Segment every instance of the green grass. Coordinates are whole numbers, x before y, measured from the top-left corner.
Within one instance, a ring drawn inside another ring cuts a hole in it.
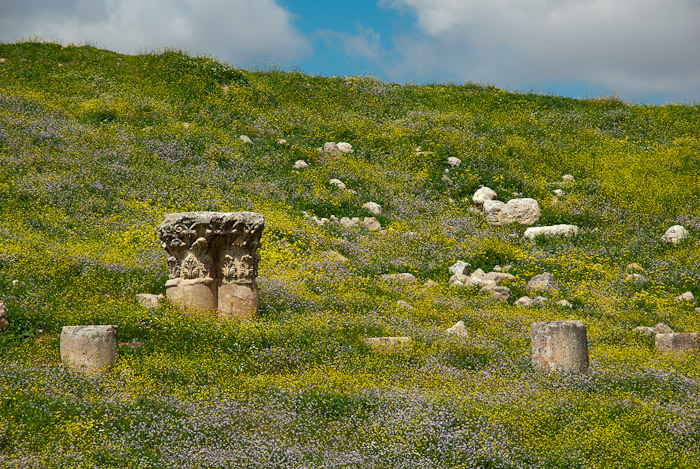
[[[213,59],[171,50],[129,57],[91,47],[28,42],[0,45],[0,156],[0,298],[9,310],[10,330],[0,334],[0,461],[10,467],[693,467],[700,456],[700,366],[697,356],[658,356],[651,341],[636,336],[631,329],[663,321],[679,332],[700,331],[700,314],[673,298],[686,290],[700,297],[700,106],[633,106],[614,98],[583,100],[509,92],[476,84],[393,85],[368,77],[316,77],[293,72],[240,70]],[[141,308],[133,297],[138,292],[164,293],[167,263],[154,229],[167,213],[192,210],[257,211],[266,216],[260,267],[260,318],[244,325],[190,317],[167,303],[154,312]],[[488,271],[496,265],[512,264],[516,298],[532,275],[552,271],[563,287],[550,298],[572,301],[571,311],[549,304],[527,309],[493,302],[473,289],[448,289],[448,267],[460,258]],[[533,321],[580,318],[587,325],[592,369],[582,377],[534,371],[529,360],[529,327]],[[523,226],[491,227],[471,210],[470,196],[481,185],[488,185],[505,201],[519,193],[539,200],[543,224],[575,223],[584,231],[578,238],[531,242],[522,239]],[[60,329],[67,324],[118,324],[121,354],[112,372],[100,377],[84,377],[62,367],[58,353]],[[369,217],[362,205],[370,200],[382,205],[383,233],[314,224],[301,214]],[[411,335],[414,344],[391,353],[370,349],[362,337]],[[355,153],[335,159],[315,151],[327,141],[350,141]],[[673,224],[685,225],[691,237],[679,246],[662,245],[659,237]],[[380,282],[379,274],[411,271],[420,285],[403,287]],[[641,263],[650,282],[640,286],[623,281],[625,265]],[[470,334],[460,339],[443,331],[461,319]],[[330,178],[340,178],[355,194],[332,188]],[[460,157],[462,166],[445,173],[449,156]],[[310,165],[301,172],[291,170],[298,158]],[[339,263],[326,253],[339,251],[349,262]],[[555,203],[551,192],[559,187],[566,193]],[[397,299],[412,304],[411,310],[396,306]],[[564,174],[574,174],[574,183],[561,182]],[[430,278],[440,285],[422,288]]]

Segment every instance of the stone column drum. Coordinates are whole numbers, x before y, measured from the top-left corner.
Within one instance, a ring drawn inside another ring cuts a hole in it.
[[[61,361],[67,366],[78,371],[89,372],[102,372],[107,370],[116,362],[118,344],[117,337],[117,325],[81,325],[79,326],[63,326],[60,338],[60,351]]]
[[[696,353],[700,352],[700,333],[657,333],[655,336],[655,347],[658,352],[664,354],[683,352],[687,353],[692,352]]]
[[[531,358],[535,369],[565,371],[584,373],[588,368],[589,364],[587,335],[585,325],[580,321],[550,321],[533,323],[531,329]]]
[[[166,283],[166,295],[173,303],[200,316],[234,318],[246,321],[256,316],[259,304],[259,295],[256,281],[259,257],[256,253],[264,227],[264,219],[261,214],[252,212],[186,212],[169,214],[158,228],[158,235],[167,254],[169,279]]]

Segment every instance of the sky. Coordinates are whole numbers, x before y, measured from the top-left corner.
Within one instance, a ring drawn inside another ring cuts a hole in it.
[[[33,38],[62,43],[87,44],[128,54],[173,48],[185,49],[189,54],[214,56],[239,68],[265,69],[271,66],[325,76],[371,76],[396,83],[478,83],[515,91],[589,98],[615,96],[640,104],[700,103],[700,0],[162,0],[0,0],[0,40],[7,42]]]

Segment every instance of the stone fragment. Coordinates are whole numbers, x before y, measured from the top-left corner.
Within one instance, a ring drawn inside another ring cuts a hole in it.
[[[511,300],[512,292],[508,287],[492,285],[487,285],[482,287],[480,291],[488,294],[499,301],[506,303]]]
[[[378,231],[382,229],[380,222],[374,217],[365,217],[363,220],[363,225],[367,230],[372,231]]]
[[[371,338],[363,338],[363,342],[372,348],[389,350],[403,347],[409,345],[412,341],[412,337],[375,337]]]
[[[446,330],[447,333],[452,334],[459,336],[467,336],[468,332],[463,321],[460,320],[452,326]]]
[[[564,371],[582,373],[586,371],[589,365],[587,332],[585,325],[580,321],[548,321],[533,323],[531,329],[531,357],[533,365],[536,369],[558,371]]]
[[[362,208],[366,209],[375,215],[380,215],[382,211],[382,207],[378,203],[372,202],[368,202],[364,204],[363,204]]]
[[[472,201],[477,207],[481,208],[486,200],[496,200],[497,196],[496,192],[485,186],[483,186],[477,190],[472,197]]]
[[[80,326],[63,326],[60,338],[60,351],[61,361],[67,366],[78,371],[93,373],[106,371],[115,363],[117,356],[117,325],[82,325]]]
[[[3,302],[0,302],[0,331],[7,330],[9,329],[9,321],[7,311],[7,309]]]
[[[527,282],[526,289],[528,292],[543,291],[551,293],[556,291],[559,289],[559,285],[554,275],[548,272],[546,272],[534,276]]]
[[[555,196],[560,197],[564,194],[563,190],[559,189],[555,189],[553,192]]]
[[[527,228],[524,234],[524,238],[533,239],[538,236],[543,236],[547,238],[561,236],[571,237],[578,234],[579,228],[575,225],[560,224],[560,225],[533,227]]]
[[[563,299],[556,302],[554,303],[559,306],[568,308],[572,308],[573,306],[568,300],[564,299]]]
[[[325,153],[333,155],[338,155],[342,154],[342,153],[338,146],[335,142],[326,142],[323,146],[321,150],[322,153]]]
[[[628,275],[625,279],[625,281],[636,284],[643,284],[647,282],[647,279],[642,274],[634,273],[633,273]]]
[[[570,174],[567,174],[562,176],[562,181],[567,182],[573,182],[574,180],[574,176]]]
[[[653,337],[657,334],[655,328],[650,327],[646,326],[638,326],[633,329],[633,331],[640,335],[647,337]]]
[[[521,225],[531,226],[538,223],[540,219],[541,215],[539,204],[535,199],[529,198],[518,198],[507,201],[506,206],[509,213],[509,218]]]
[[[398,300],[396,303],[398,307],[408,310],[412,310],[415,308],[407,302],[403,300]]]
[[[265,220],[261,214],[252,212],[185,212],[168,214],[158,228],[158,235],[168,255],[167,259],[169,279],[166,283],[166,297],[181,308],[205,317],[233,318],[241,320],[248,320],[256,317],[259,304],[259,296],[257,282],[259,256],[256,252],[259,247]]]
[[[308,164],[303,160],[298,160],[294,162],[293,168],[297,170],[301,170],[304,169],[308,167]]]
[[[349,154],[354,152],[352,145],[346,142],[338,142],[336,145],[339,151],[344,154]]]
[[[496,285],[500,285],[508,280],[513,280],[516,278],[512,274],[501,272],[490,272],[485,274],[482,278],[487,282],[492,282]]]
[[[523,296],[516,300],[514,303],[515,306],[524,307],[531,307],[536,305],[535,300],[527,296]]]
[[[249,144],[253,143],[251,139],[246,135],[240,135],[239,137],[242,142]]]
[[[659,334],[667,334],[675,332],[666,324],[660,322],[659,324],[658,322],[654,328],[655,333]]]
[[[644,272],[644,268],[639,264],[635,262],[631,263],[626,266],[626,271],[634,273],[642,273]]]
[[[426,288],[430,288],[438,286],[439,284],[431,279],[429,279],[425,281],[423,286]]]
[[[456,169],[460,167],[462,162],[461,159],[454,157],[448,157],[447,160],[447,164],[452,168]]]
[[[683,226],[679,225],[674,225],[667,230],[661,239],[663,242],[670,243],[676,245],[680,244],[684,240],[688,237],[688,232]]]
[[[385,274],[380,276],[380,279],[388,282],[406,285],[416,284],[417,280],[413,274],[407,273],[397,273],[393,274]]]
[[[700,351],[700,333],[657,333],[655,337],[655,347],[658,352],[664,354],[683,352],[696,352]]]
[[[142,306],[147,309],[152,310],[160,308],[160,301],[165,297],[161,294],[158,295],[145,293],[135,294],[136,301]]]
[[[696,300],[692,292],[688,291],[680,295],[675,298],[676,301],[681,302],[686,302],[692,305],[696,305]]]
[[[449,267],[449,272],[453,275],[459,274],[460,275],[467,275],[471,268],[471,264],[461,260],[457,260],[453,265]]]
[[[357,221],[347,217],[342,217],[339,222],[340,225],[344,227],[348,227],[348,228],[356,226],[358,222]]]
[[[286,139],[283,139],[281,138],[277,140],[277,144],[280,145],[284,145],[288,143]]]
[[[341,190],[346,189],[346,185],[341,181],[338,179],[333,178],[335,179],[329,179],[329,184],[330,184],[336,187]]]
[[[515,221],[515,219],[509,210],[507,204],[497,200],[485,200],[482,205],[486,219],[492,226],[503,226],[511,223]]]

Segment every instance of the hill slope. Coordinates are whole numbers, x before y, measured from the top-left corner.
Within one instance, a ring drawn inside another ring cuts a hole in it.
[[[0,337],[0,456],[9,467],[239,467],[243,466],[368,467],[695,467],[700,454],[700,365],[696,356],[662,356],[632,328],[664,322],[677,331],[700,331],[700,313],[673,298],[687,290],[700,298],[700,106],[630,106],[614,99],[582,100],[506,92],[476,85],[395,85],[368,78],[326,78],[281,71],[249,72],[176,51],[130,57],[92,48],[23,42],[0,45],[0,169],[0,300],[6,304],[11,326]],[[167,212],[256,210],[266,216],[260,267],[261,309],[257,322],[238,324],[192,318],[168,304],[150,312],[136,303],[134,293],[164,293],[167,263],[154,231]],[[535,372],[529,360],[531,322],[580,318],[588,328],[591,368],[584,376]],[[114,371],[100,378],[78,376],[61,366],[57,346],[62,325],[117,324],[122,345]],[[562,287],[543,304],[531,309],[495,302],[474,288],[449,288],[449,267],[459,259],[486,271],[510,263],[514,297],[525,295],[525,284],[535,273],[552,272]],[[482,184],[493,188],[504,202],[521,194],[539,201],[542,225],[572,222],[582,229],[578,237],[535,242],[524,239],[522,226],[493,227],[472,209],[471,196]],[[316,223],[307,216],[369,217],[368,201],[382,205],[381,232]],[[412,336],[413,344],[392,353],[370,349],[361,338],[373,336]],[[676,247],[659,241],[666,229],[677,223],[689,229],[690,238]],[[328,141],[352,143],[353,154],[329,156],[316,150]],[[378,276],[407,271],[419,278],[416,286],[391,285]],[[633,261],[643,266],[646,283],[625,282],[625,266]],[[466,338],[444,333],[458,319],[466,322]],[[328,180],[338,177],[350,190],[338,190]],[[457,170],[446,163],[449,156],[462,159]],[[293,171],[295,160],[308,162],[307,169]],[[555,306],[558,299],[570,300],[572,309]]]

